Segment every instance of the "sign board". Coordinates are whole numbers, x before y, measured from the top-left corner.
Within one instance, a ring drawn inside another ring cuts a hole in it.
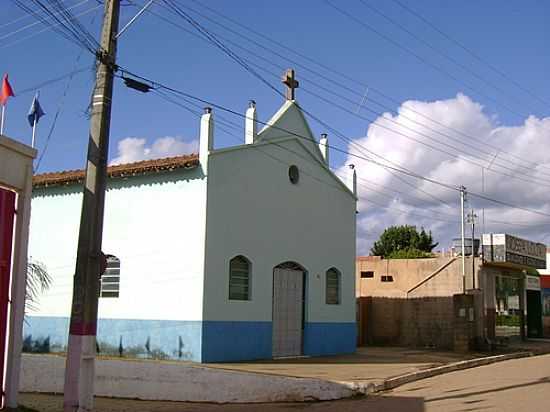
[[[528,276],[530,275],[526,276],[526,289],[529,290],[540,291],[541,289],[541,285],[540,278],[537,276]]]
[[[511,309],[516,310],[520,310],[520,303],[519,296],[516,295],[506,296],[507,304],[507,306],[509,310]]]
[[[546,245],[534,242],[507,234],[483,234],[483,254],[485,262],[500,263],[506,263],[538,269],[542,269],[546,268]]]

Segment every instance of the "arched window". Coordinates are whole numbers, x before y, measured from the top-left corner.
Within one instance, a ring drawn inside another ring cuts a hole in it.
[[[229,292],[229,300],[250,300],[250,279],[251,265],[249,260],[243,256],[239,255],[230,260]]]
[[[105,298],[118,298],[120,291],[120,259],[113,255],[106,255],[106,269],[104,273],[101,277],[100,293],[100,297]]]
[[[326,304],[340,304],[340,291],[341,275],[339,271],[335,268],[331,268],[326,271]]]

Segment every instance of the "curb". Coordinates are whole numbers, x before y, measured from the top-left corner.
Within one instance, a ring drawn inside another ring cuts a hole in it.
[[[366,395],[387,391],[398,387],[402,385],[431,377],[462,370],[495,363],[508,360],[534,356],[533,352],[519,352],[508,354],[491,356],[462,361],[410,373],[387,379],[382,382],[377,384],[371,383],[363,384],[355,382],[347,382],[348,386],[359,394]]]

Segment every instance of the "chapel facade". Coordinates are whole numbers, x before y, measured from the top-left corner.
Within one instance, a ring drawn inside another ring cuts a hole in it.
[[[328,160],[329,150],[326,134],[317,142],[293,94],[259,132],[255,105],[252,101],[246,112],[244,144],[220,149],[214,147],[214,112],[207,108],[200,121],[200,147],[199,154],[110,166],[105,208],[103,251],[108,257],[106,270],[101,279],[97,347],[99,353],[213,362],[340,354],[354,352],[356,347],[355,270],[356,198],[353,169],[348,182],[344,182],[331,171]],[[67,340],[82,195],[83,170],[35,175],[30,235],[30,255],[33,261],[42,262],[53,278],[53,285],[42,296],[38,309],[28,317],[24,333],[27,343],[47,341],[50,351],[64,350]]]

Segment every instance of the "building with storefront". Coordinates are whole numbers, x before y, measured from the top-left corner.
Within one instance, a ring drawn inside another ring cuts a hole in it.
[[[543,323],[543,333],[544,337],[550,338],[550,248],[547,248],[546,255],[546,268],[539,270],[541,287],[542,301]]]
[[[536,270],[546,266],[546,246],[506,234],[486,234],[482,240],[482,255],[478,257],[465,256],[465,276],[462,275],[462,258],[458,256],[441,256],[423,259],[387,259],[371,256],[358,258],[356,266],[356,295],[360,303],[359,313],[360,321],[359,335],[361,343],[393,343],[419,345],[430,345],[449,348],[452,344],[455,320],[452,296],[463,294],[473,295],[474,315],[472,319],[475,337],[478,343],[486,343],[542,336],[542,313],[540,281]]]

